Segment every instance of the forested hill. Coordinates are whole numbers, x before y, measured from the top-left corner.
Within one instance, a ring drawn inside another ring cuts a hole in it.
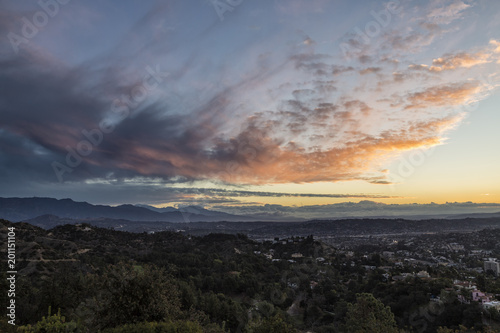
[[[138,322],[159,322],[166,327],[171,323],[180,332],[224,332],[228,331],[235,332],[250,325],[263,330],[270,325],[289,327],[286,311],[300,294],[291,291],[281,279],[281,275],[290,267],[286,260],[272,261],[253,251],[263,251],[262,245],[249,239],[244,235],[211,234],[203,237],[189,237],[173,232],[161,232],[153,234],[121,232],[84,224],[60,226],[47,230],[24,223],[12,223],[1,219],[1,235],[7,235],[7,227],[14,227],[16,236],[17,304],[17,325],[34,324],[47,314],[49,307],[55,312],[58,308],[65,317],[84,331],[96,332]],[[276,256],[301,250],[307,257],[323,253],[323,245],[309,237],[292,249],[285,247],[276,251]],[[2,270],[2,291],[6,286],[5,274]],[[7,294],[2,292],[0,301],[5,304]],[[7,324],[3,323],[3,329],[8,329]],[[8,257],[3,253],[2,258]]]
[[[203,235],[211,233],[229,233],[233,234],[244,233],[253,238],[270,238],[296,235],[305,236],[312,234],[319,235],[365,235],[418,233],[464,231],[473,231],[488,228],[500,228],[500,217],[481,218],[447,219],[426,219],[418,220],[396,219],[367,218],[359,219],[317,220],[298,222],[243,222],[221,221],[180,223],[156,221],[134,221],[127,219],[97,218],[91,219],[81,219],[63,218],[52,215],[44,215],[24,221],[48,230],[58,225],[86,223],[103,228],[111,228],[117,230],[136,232],[155,232],[168,230],[172,231],[183,230],[187,233],[194,235]]]
[[[433,269],[436,278],[424,279],[410,276],[403,280],[390,280],[383,268],[391,263],[379,254],[348,253],[315,240],[313,236],[294,237],[279,241],[255,242],[243,234],[212,234],[196,237],[168,231],[151,234],[123,232],[84,224],[64,225],[47,230],[27,224],[0,220],[1,234],[7,235],[8,228],[14,228],[16,243],[16,323],[27,332],[34,332],[25,325],[37,325],[40,333],[50,325],[59,325],[61,331],[78,332],[286,332],[351,332],[363,326],[367,333],[376,329],[386,332],[410,332],[421,323],[420,308],[428,306],[430,297],[442,295],[440,312],[432,315],[433,321],[426,323],[426,332],[435,332],[438,326],[457,327],[462,324],[471,327],[481,325],[481,310],[477,304],[460,304],[452,290],[454,272],[446,267]],[[15,332],[3,317],[0,321],[0,332]],[[2,270],[1,288],[6,291],[8,280]],[[399,267],[396,273],[423,268]],[[1,293],[0,302],[6,304],[7,293]],[[494,239],[499,232],[487,231]],[[2,247],[2,258],[8,257]]]

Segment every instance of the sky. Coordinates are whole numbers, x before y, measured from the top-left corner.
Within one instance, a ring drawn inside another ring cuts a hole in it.
[[[0,196],[70,198],[97,204],[149,204],[157,207],[193,205],[234,213],[265,213],[322,217],[385,214],[500,212],[500,90],[500,2],[495,0],[365,1],[317,0],[230,0],[100,1],[52,0],[28,1],[0,0]]]

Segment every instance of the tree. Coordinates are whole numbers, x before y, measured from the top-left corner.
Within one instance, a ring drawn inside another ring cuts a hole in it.
[[[460,324],[458,329],[452,329],[445,327],[440,327],[437,329],[437,333],[468,333],[475,332],[480,333],[477,331],[472,329],[468,329],[468,328]],[[496,330],[489,327],[487,327],[484,332],[487,333],[497,333],[500,332]]]
[[[486,290],[486,286],[487,282],[484,276],[483,275],[479,275],[476,280],[476,284],[478,289],[484,291]]]
[[[378,300],[370,293],[362,293],[356,295],[356,303],[352,304],[353,303],[348,304],[348,309],[346,321],[346,331],[350,333],[397,333],[396,323],[394,318],[394,314],[391,311],[389,306],[385,306],[382,302]]]
[[[108,269],[96,281],[95,289],[98,293],[90,303],[95,322],[95,327],[100,329],[141,322],[158,322],[177,319],[179,317],[181,304],[178,290],[164,269],[153,266],[134,266],[127,264],[119,264]]]
[[[163,322],[159,323],[155,322],[146,322],[142,323],[130,324],[110,329],[105,330],[104,333],[168,333],[172,332],[179,333],[202,333],[203,329],[197,322],[185,321],[167,322]]]
[[[264,320],[257,326],[253,329],[252,333],[292,333],[297,331],[293,327],[285,322],[281,316],[275,314],[275,316],[268,318]]]

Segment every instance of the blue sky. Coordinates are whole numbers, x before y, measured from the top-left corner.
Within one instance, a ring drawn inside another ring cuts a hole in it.
[[[499,105],[500,3],[496,1],[361,1],[297,0],[251,1],[247,0],[153,1],[1,1],[0,36],[0,151],[2,196],[46,196],[109,204],[146,203],[158,206],[196,204],[233,212],[262,209],[266,203],[285,208],[371,201],[389,205],[421,204],[425,212],[428,203],[474,202],[478,211],[499,211],[498,207],[480,203],[500,203]]]

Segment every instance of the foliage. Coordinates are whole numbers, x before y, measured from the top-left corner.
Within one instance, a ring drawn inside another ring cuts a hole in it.
[[[489,332],[485,324],[497,325],[500,317],[497,311],[484,312],[478,303],[461,304],[453,290],[453,281],[459,273],[457,269],[443,266],[425,267],[393,266],[389,273],[393,276],[422,269],[439,278],[426,280],[412,277],[394,281],[380,265],[391,266],[391,261],[380,253],[388,248],[368,244],[350,254],[316,241],[311,237],[294,237],[285,242],[255,242],[242,235],[212,234],[204,237],[186,236],[171,232],[144,233],[136,234],[92,227],[92,232],[82,231],[87,227],[65,225],[46,231],[32,228],[25,232],[19,225],[18,243],[21,257],[29,260],[19,261],[16,285],[16,321],[27,332],[100,332],[200,332],[212,333],[235,332],[330,332],[397,332],[397,328],[418,331],[418,327],[412,324],[425,321],[425,332],[436,332],[439,326],[442,333],[460,332],[459,325],[474,328],[470,332]],[[500,278],[476,274],[478,284],[482,284],[489,293],[500,289]],[[61,309],[59,314],[42,317],[48,307]],[[11,326],[0,320],[0,331],[13,331]],[[40,253],[51,257],[55,261],[32,259]],[[437,311],[430,306],[436,303],[437,295],[441,298]],[[304,255],[289,261],[295,252]],[[0,286],[7,287],[4,274]],[[409,247],[398,244],[404,251]],[[0,300],[7,300],[4,292]]]
[[[180,301],[178,292],[172,280],[164,269],[149,265],[139,266],[133,266],[129,264],[121,263],[106,269],[102,275],[97,278],[94,284],[94,288],[97,292],[93,299],[92,311],[96,327],[101,328],[114,327],[120,325],[144,322],[177,319],[180,314]]]
[[[348,309],[346,321],[346,332],[353,333],[397,333],[396,323],[393,314],[388,306],[386,306],[369,293],[356,294],[356,303],[348,305]]]
[[[465,326],[461,325],[456,329],[453,329],[445,327],[439,327],[436,332],[439,333],[479,333],[482,331],[478,331],[473,329],[469,329]],[[484,333],[500,333],[500,331],[489,327],[488,327],[483,330]]]
[[[58,310],[57,314],[51,315],[51,309],[49,306],[48,315],[46,318],[45,316],[33,326],[29,325],[19,327],[17,331],[24,333],[62,333],[81,332],[81,328],[77,323],[72,321],[66,323],[66,318],[63,316],[61,316],[60,309]]]
[[[104,330],[103,333],[202,333],[203,331],[202,327],[198,324],[194,322],[190,321],[176,321],[174,322],[146,322],[142,323],[128,324],[114,328]]]
[[[281,316],[277,315],[269,318],[264,319],[262,322],[252,329],[251,333],[291,333],[297,331],[293,327],[285,322]]]

